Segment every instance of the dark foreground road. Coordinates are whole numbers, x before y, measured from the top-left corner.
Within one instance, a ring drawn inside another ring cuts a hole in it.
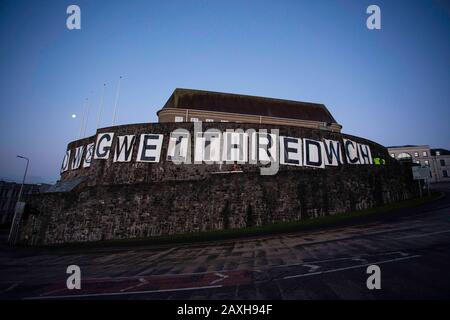
[[[2,243],[0,257],[0,299],[52,299],[64,297],[90,299],[415,299],[450,299],[450,184],[435,186],[447,195],[434,203],[392,214],[383,220],[296,233],[247,239],[186,245],[145,246],[87,249],[39,249],[9,248]],[[66,290],[66,267],[73,264],[78,265],[82,273],[82,290]],[[376,263],[381,269],[381,290],[370,290],[366,288],[367,266]]]

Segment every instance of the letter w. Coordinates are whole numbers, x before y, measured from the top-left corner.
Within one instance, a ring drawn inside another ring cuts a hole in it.
[[[133,148],[135,141],[135,136],[133,135],[126,135],[124,136],[118,136],[118,139],[116,145],[114,157],[114,162],[127,162],[131,161],[132,154]]]

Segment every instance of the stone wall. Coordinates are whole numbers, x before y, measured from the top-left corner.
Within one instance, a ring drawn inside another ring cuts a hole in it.
[[[114,150],[118,135],[137,135],[136,144],[133,149],[132,161],[128,163],[113,162],[112,155],[107,160],[93,159],[90,167],[62,172],[61,179],[65,180],[80,176],[89,176],[89,186],[98,185],[110,185],[162,181],[173,181],[203,179],[213,172],[231,169],[231,165],[210,165],[191,164],[187,165],[176,165],[170,161],[166,161],[169,136],[175,129],[182,128],[188,130],[191,135],[191,151],[193,155],[194,136],[193,132],[194,128],[193,123],[148,123],[144,124],[125,125],[100,129],[97,133],[106,132],[115,132],[111,150]],[[388,165],[395,161],[388,154],[386,148],[369,140],[349,135],[315,129],[296,127],[282,127],[266,125],[231,123],[203,123],[203,131],[213,127],[223,132],[229,129],[267,129],[269,133],[271,129],[279,129],[280,135],[301,138],[309,138],[317,140],[330,139],[342,141],[342,138],[350,139],[356,142],[370,145],[373,157],[379,157],[385,159]],[[138,137],[144,133],[164,134],[164,141],[162,146],[161,159],[160,163],[151,163],[135,162],[138,151]],[[76,147],[90,143],[95,142],[95,136],[75,141],[68,145],[68,149],[74,150]],[[259,166],[250,164],[241,166],[245,172],[259,172]],[[304,170],[304,167],[283,166],[281,170]],[[74,152],[72,152],[70,161],[73,160]]]
[[[155,236],[179,233],[237,228],[303,219],[363,209],[410,198],[415,195],[415,184],[410,184],[407,168],[399,165],[395,167],[380,166],[366,167],[364,171],[355,166],[330,169],[326,171],[317,169],[302,172],[294,171],[284,171],[275,176],[261,176],[255,173],[220,175],[212,175],[202,180],[174,182],[161,182],[123,185],[87,187],[75,193],[61,193],[49,194],[33,197],[27,206],[24,229],[22,235],[24,242],[31,244],[46,244],[79,241],[88,241]]]
[[[385,148],[378,144],[361,138],[319,130],[294,127],[280,127],[280,134],[300,138],[304,137],[320,140],[324,138],[340,140],[344,137],[370,145],[373,157],[380,157],[386,161],[385,165],[343,165],[324,169],[307,167],[282,166],[279,173],[274,176],[261,176],[256,165],[242,165],[243,173],[211,174],[212,171],[218,171],[218,166],[202,165],[178,165],[165,161],[168,135],[175,129],[183,126],[192,131],[192,123],[174,124],[140,124],[101,129],[100,132],[113,132],[117,135],[148,133],[161,133],[165,134],[160,163],[134,163],[138,147],[134,147],[132,163],[113,163],[111,157],[107,160],[93,160],[91,167],[65,172],[62,176],[63,181],[78,176],[87,176],[89,181],[71,192],[59,193],[49,193],[32,197],[27,203],[21,233],[21,242],[32,245],[147,237],[189,232],[217,230],[299,220],[368,208],[414,197],[417,193],[416,184],[412,183],[411,169],[390,158]],[[255,128],[254,125],[226,123],[205,124],[223,131],[227,128]],[[94,136],[69,144],[69,149],[95,141]]]

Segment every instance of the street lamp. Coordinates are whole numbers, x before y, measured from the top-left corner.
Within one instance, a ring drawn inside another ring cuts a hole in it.
[[[27,162],[25,171],[22,182],[17,202],[20,202],[22,193],[27,173],[29,163],[29,159],[28,158],[23,156],[17,155],[17,158],[25,159]]]
[[[23,208],[19,208],[21,201],[23,190],[23,188],[25,183],[27,172],[29,164],[29,160],[28,158],[23,156],[17,155],[18,158],[25,159],[27,162],[26,167],[23,178],[17,201],[14,215],[10,231],[9,238],[10,239],[8,239],[11,244],[15,244],[19,228],[21,218],[22,214]]]

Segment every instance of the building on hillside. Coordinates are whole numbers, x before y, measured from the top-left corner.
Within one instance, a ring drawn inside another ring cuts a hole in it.
[[[433,174],[436,182],[441,182],[450,181],[450,151],[442,148],[438,148],[436,149],[431,149],[431,153],[434,165],[434,170]]]
[[[427,145],[405,145],[403,146],[392,146],[388,147],[389,154],[394,158],[401,161],[410,161],[422,166],[427,166],[430,168],[431,182],[437,182],[450,181],[450,151],[445,149],[432,149]]]

